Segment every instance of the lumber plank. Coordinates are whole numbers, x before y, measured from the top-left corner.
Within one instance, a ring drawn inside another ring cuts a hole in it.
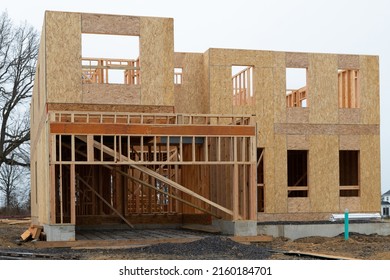
[[[230,237],[231,240],[237,242],[253,243],[260,242],[271,242],[273,241],[273,237],[268,235],[259,235],[257,236],[236,236]]]
[[[23,241],[26,241],[31,235],[31,233],[29,229],[27,230],[20,236]]]
[[[83,134],[122,135],[153,135],[170,136],[174,135],[191,136],[256,136],[256,131],[254,126],[204,125],[199,125],[195,126],[191,125],[154,125],[134,124],[130,125],[124,124],[111,124],[108,126],[105,124],[77,123],[50,123],[50,129],[51,133],[58,134]]]
[[[188,225],[184,225],[180,228],[184,229],[198,231],[210,233],[220,233],[221,231],[221,230],[214,227],[210,225],[191,224],[190,224],[186,224]]]
[[[162,238],[150,239],[116,240],[87,240],[65,241],[47,241],[37,242],[33,245],[37,248],[71,248],[73,249],[82,247],[85,248],[101,247],[112,246],[118,246],[141,245],[150,245],[164,243],[183,243],[197,241],[204,237],[192,237],[190,238]]]
[[[273,252],[280,253],[287,255],[291,255],[304,256],[317,258],[321,259],[336,260],[358,260],[360,259],[348,257],[335,255],[325,254],[321,253],[317,253],[301,251],[278,251],[272,250]]]

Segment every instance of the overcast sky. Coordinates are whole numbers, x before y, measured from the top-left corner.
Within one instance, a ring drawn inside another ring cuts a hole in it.
[[[9,15],[16,23],[26,21],[41,30],[45,10],[103,13],[144,16],[157,16],[174,18],[175,51],[186,52],[203,52],[209,48],[231,48],[288,51],[331,53],[362,54],[378,55],[380,60],[381,120],[381,148],[382,192],[390,190],[390,146],[390,112],[389,108],[390,102],[390,0],[372,0],[368,1],[358,0],[318,0],[314,1],[306,0],[190,0],[123,0],[89,0],[2,0],[1,10],[7,9]]]

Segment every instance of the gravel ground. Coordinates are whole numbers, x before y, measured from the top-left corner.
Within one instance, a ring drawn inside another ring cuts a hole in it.
[[[390,236],[366,235],[350,233],[350,239],[345,241],[343,236],[329,237],[310,237],[293,240],[282,238],[276,238],[271,242],[266,242],[248,245],[235,242],[226,236],[216,235],[205,235],[201,240],[185,243],[163,243],[144,247],[113,249],[87,249],[53,248],[37,249],[31,241],[19,245],[15,242],[26,229],[26,225],[9,225],[0,223],[0,251],[15,252],[24,252],[50,255],[55,259],[105,260],[171,260],[178,259],[189,260],[193,259],[202,260],[208,259],[213,260],[254,260],[258,259],[287,260],[313,259],[301,256],[284,254],[280,251],[296,251],[347,257],[368,260],[390,260]]]

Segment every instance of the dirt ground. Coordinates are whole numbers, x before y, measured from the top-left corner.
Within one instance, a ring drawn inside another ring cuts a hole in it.
[[[345,241],[343,236],[337,236],[332,238],[320,237],[310,237],[298,239],[293,241],[285,238],[275,238],[270,242],[264,242],[248,244],[243,244],[232,241],[227,236],[207,234],[203,236],[200,240],[189,243],[165,243],[142,247],[115,249],[79,249],[63,248],[37,249],[34,242],[19,243],[18,241],[20,236],[29,226],[24,224],[12,225],[0,223],[0,252],[24,252],[53,255],[55,259],[153,259],[157,260],[162,259],[263,259],[280,260],[303,259],[312,259],[312,257],[285,254],[286,251],[298,251],[368,260],[390,260],[390,236],[366,235],[351,233],[349,240]]]

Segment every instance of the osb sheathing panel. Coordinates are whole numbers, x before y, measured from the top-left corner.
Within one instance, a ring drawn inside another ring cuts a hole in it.
[[[361,109],[351,109],[353,108],[345,109],[341,109],[340,107],[339,112],[339,123],[342,124],[358,124],[360,123]]]
[[[174,52],[173,37],[173,19],[153,18],[140,17],[140,56],[141,78],[141,105],[174,105],[174,89],[173,78],[174,60],[173,56]]]
[[[82,103],[108,104],[140,104],[140,86],[138,85],[107,84],[82,84]]]
[[[311,206],[310,199],[308,198],[294,197],[296,198],[288,198],[288,212],[291,213],[306,213],[311,211]]]
[[[274,85],[273,68],[262,68],[260,67],[255,69],[254,74],[254,84],[256,103],[256,121],[258,125],[258,130],[259,132],[257,140],[257,147],[272,147],[274,140],[274,133],[273,129],[274,125],[274,100],[273,95]]]
[[[309,137],[308,135],[287,135],[287,149],[290,150],[309,150],[310,146]]]
[[[358,197],[340,197],[340,212],[344,212],[347,208],[349,212],[362,212],[366,210],[364,209],[362,209],[361,206],[361,199]]]
[[[274,140],[274,167],[275,165],[274,174],[274,194],[276,199],[272,202],[274,205],[274,209],[276,213],[282,213],[287,212],[287,164],[287,158],[286,135],[275,135]]]
[[[232,96],[231,71],[231,66],[210,66],[209,74],[210,78],[210,94],[209,98],[210,106],[210,114],[233,114]]]
[[[45,64],[45,25],[43,25],[40,41],[36,72],[34,84],[30,110],[31,126],[31,139],[36,139],[37,134],[42,116],[42,114],[46,114],[44,105],[46,97],[45,73],[46,69]],[[34,145],[34,142],[32,140],[31,145]]]
[[[360,135],[340,135],[339,138],[339,149],[342,150],[360,150]]]
[[[302,124],[309,123],[310,108],[298,107],[294,107],[296,108],[286,108],[287,122],[288,123],[295,123]]]
[[[72,13],[50,12],[46,12],[45,16],[46,30],[46,66],[47,102],[61,102],[65,103],[80,102],[82,89],[81,88],[81,18],[80,14]]]
[[[274,129],[275,133],[280,134],[288,134],[292,135],[297,134],[314,135],[312,134],[319,135],[364,135],[362,134],[371,135],[379,135],[379,125],[357,125],[341,124],[337,125],[329,124],[283,124],[285,123],[278,124],[278,123],[274,125]]]
[[[379,88],[379,58],[376,56],[361,56],[360,59],[361,73],[360,77],[361,93],[360,98],[361,116],[361,120],[363,124],[379,124],[380,120],[380,111]]]
[[[225,49],[217,49],[213,48],[209,49],[210,59],[210,65],[223,65],[230,66],[234,65],[243,66],[268,67],[273,67],[273,61],[274,57],[273,56],[274,52],[269,51],[247,50]]]
[[[174,106],[160,106],[146,105],[148,106],[141,105],[137,105],[131,104],[133,105],[119,104],[92,104],[78,103],[74,104],[58,103],[48,103],[47,106],[48,111],[74,111],[105,112],[121,112],[144,113],[174,113]]]
[[[380,179],[380,135],[360,135],[360,182],[361,202],[361,206],[363,211],[380,211],[381,180]]]
[[[31,204],[32,216],[36,217],[37,222],[41,225],[45,223],[49,223],[50,192],[49,187],[49,161],[48,146],[47,125],[40,132],[37,136],[39,139],[33,155],[32,158],[32,164],[33,168],[31,172],[32,173]],[[35,179],[35,163],[37,167],[37,171],[36,172],[37,176]]]
[[[309,64],[309,60],[308,55],[307,53],[289,52],[286,52],[285,56],[285,60],[286,68],[308,68]]]
[[[82,13],[81,16],[81,28],[82,33],[101,34],[123,35],[134,36],[140,36],[140,17],[128,16],[109,15],[101,14],[86,14]]]
[[[338,211],[339,207],[339,179],[338,168],[334,168],[339,165],[338,158],[339,153],[338,144],[338,136],[310,135],[310,149],[308,153],[309,160],[308,169],[308,175],[309,195],[311,203],[312,211],[326,212],[333,211]]]
[[[203,66],[204,72],[203,87],[205,91],[205,93],[204,93],[206,98],[205,103],[206,109],[206,113],[210,113],[210,75],[209,56],[209,51],[206,51],[203,55]]]
[[[175,60],[174,67],[182,68],[182,84],[176,85],[174,86],[175,90],[175,108],[177,113],[208,113],[208,98],[204,85],[205,74],[204,73],[204,61],[203,54],[193,53],[174,53]]]
[[[338,62],[337,55],[325,54],[309,54],[308,82],[308,102],[310,109],[310,123],[326,123],[330,124],[334,123],[338,123],[338,88],[337,69]]]
[[[286,122],[286,77],[285,72],[286,64],[285,60],[286,56],[284,52],[274,52],[274,66],[273,70],[274,84],[273,94],[274,96],[274,123],[282,123]]]
[[[265,213],[275,213],[277,208],[277,204],[280,198],[276,196],[275,185],[275,173],[277,172],[275,164],[275,149],[266,149],[264,153],[264,201]],[[285,181],[284,185],[287,183]],[[279,176],[279,174],[276,175]]]
[[[339,54],[338,57],[338,69],[359,69],[360,67],[359,55],[353,55]]]

